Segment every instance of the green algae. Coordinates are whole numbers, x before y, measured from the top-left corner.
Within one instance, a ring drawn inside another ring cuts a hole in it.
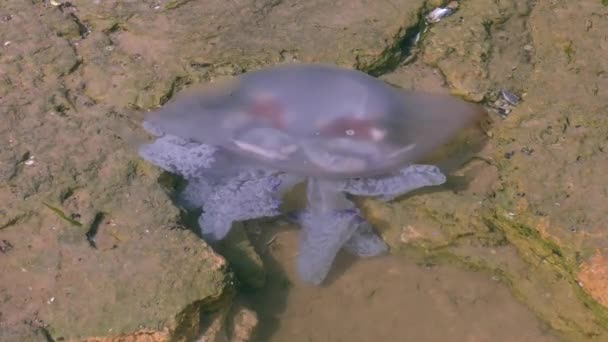
[[[69,217],[60,209],[49,204],[43,201],[43,205],[50,209],[52,211],[60,217],[60,218],[74,226],[81,227],[82,227],[82,223]]]
[[[182,6],[183,5],[191,1],[192,0],[171,0],[165,5],[165,9],[168,10],[172,10]]]
[[[580,287],[576,278],[578,271],[578,264],[575,259],[569,257],[570,253],[563,251],[563,248],[558,245],[554,242],[541,237],[539,232],[526,224],[509,217],[505,211],[496,210],[492,215],[487,215],[483,218],[487,225],[504,232],[509,242],[517,248],[521,257],[527,262],[532,265],[548,265],[550,272],[566,280],[570,286],[572,291],[576,294],[582,305],[581,310],[589,309],[593,317],[590,321],[592,321],[600,326],[602,331],[596,333],[584,332],[582,327],[577,327],[586,335],[600,335],[605,336],[608,332],[608,309],[598,303]],[[577,324],[573,320],[571,324]]]

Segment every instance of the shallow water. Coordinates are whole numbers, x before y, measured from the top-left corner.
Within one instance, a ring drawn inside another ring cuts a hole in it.
[[[403,257],[388,256],[364,260],[356,259],[345,253],[340,254],[324,286],[316,287],[305,284],[298,279],[294,264],[296,253],[298,230],[285,226],[266,229],[250,234],[269,271],[269,282],[265,288],[242,296],[241,300],[258,312],[260,323],[255,341],[411,341],[559,341],[560,339],[530,311],[514,297],[506,286],[486,273],[467,271],[453,265],[420,265]]]

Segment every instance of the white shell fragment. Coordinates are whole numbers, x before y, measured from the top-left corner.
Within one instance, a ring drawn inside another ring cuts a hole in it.
[[[427,22],[430,23],[435,23],[452,14],[453,10],[452,10],[448,8],[443,8],[440,7],[436,8],[432,11],[425,17]]]
[[[504,89],[500,91],[500,93],[501,97],[511,105],[514,106],[518,105],[520,101],[520,98],[509,90],[504,90]]]
[[[426,22],[430,24],[432,23],[436,23],[449,16],[455,12],[459,5],[457,1],[451,1],[447,6],[443,7],[438,7],[425,16]]]

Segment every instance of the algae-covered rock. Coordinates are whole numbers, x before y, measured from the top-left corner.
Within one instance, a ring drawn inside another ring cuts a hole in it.
[[[606,102],[608,85],[604,80],[608,64],[602,56],[608,52],[601,36],[608,28],[598,17],[606,14],[607,9],[598,2],[576,3],[532,3],[524,1],[503,1],[490,4],[482,1],[463,1],[455,14],[432,26],[422,42],[422,61],[440,69],[453,93],[479,101],[495,90],[510,89],[523,96],[523,101],[503,120],[490,111],[495,117],[490,139],[476,160],[451,173],[455,183],[448,182],[442,189],[423,191],[389,205],[367,200],[363,204],[371,220],[378,225],[394,251],[412,254],[425,260],[452,260],[477,269],[487,269],[511,286],[515,294],[568,340],[605,339],[608,327],[606,304],[606,287],[602,285],[608,271],[605,259],[608,240],[605,233],[606,189],[601,175],[606,166]],[[399,77],[385,75],[395,82]]]
[[[526,28],[526,19],[531,9],[529,2],[524,0],[494,2],[480,1],[462,1],[456,13],[431,26],[425,36],[422,58],[424,62],[441,70],[451,88],[452,92],[473,101],[481,101],[494,87],[508,87],[521,86],[530,72],[531,68],[529,52],[523,50],[530,40],[529,33]]]
[[[32,317],[55,338],[83,338],[97,336],[128,334],[144,329],[156,331],[167,330],[167,336],[193,337],[199,334],[200,309],[208,302],[221,298],[231,282],[224,259],[218,256],[190,231],[177,229],[179,216],[164,193],[155,187],[155,173],[143,172],[133,178],[131,185],[116,186],[108,202],[94,200],[92,189],[76,190],[61,203],[32,198],[29,208],[32,212],[31,217],[1,231],[0,238],[11,245],[11,249],[2,254],[3,262],[0,268],[3,322],[10,325]],[[93,208],[89,204],[97,204],[101,214],[91,215]]]
[[[85,96],[74,72],[81,63],[76,44],[83,38],[70,33],[73,17],[62,14],[63,6],[53,7],[41,2],[8,1],[0,8],[2,52],[0,56],[0,90],[4,118],[0,124],[2,173],[0,188],[0,327],[3,341],[32,340],[42,332],[43,339],[79,339],[138,334],[144,331],[163,335],[176,340],[193,338],[202,333],[201,309],[213,305],[223,305],[224,298],[230,298],[231,274],[227,271],[226,262],[191,232],[180,228],[180,214],[157,184],[159,171],[140,161],[134,148],[119,135],[135,126],[125,116],[124,108],[116,109],[94,103]]]
[[[594,286],[589,280],[588,267],[593,264],[599,276],[607,266],[593,255],[604,254],[608,245],[608,239],[605,233],[606,219],[606,189],[602,170],[607,166],[603,150],[606,142],[606,98],[608,94],[607,84],[602,81],[603,71],[608,69],[608,63],[600,57],[608,52],[608,46],[599,43],[608,27],[605,21],[596,20],[597,13],[608,13],[601,3],[538,4],[531,13],[529,26],[535,53],[534,66],[535,72],[526,85],[526,102],[506,120],[505,125],[496,130],[497,144],[492,158],[500,160],[501,184],[493,203],[497,213],[492,221],[501,222],[528,261],[532,263],[548,260],[568,282],[572,292],[593,312],[594,320],[579,321],[571,317],[580,312],[563,307],[556,311],[564,320],[572,320],[571,329],[576,331],[579,325],[587,335],[605,336],[608,324],[606,308],[593,303],[580,287],[601,303],[604,295],[602,287]],[[555,18],[566,25],[547,19],[546,12],[553,12]],[[502,219],[500,213],[509,215],[509,220]],[[594,328],[586,327],[590,321],[594,322]],[[508,159],[503,156],[511,152],[512,156]]]
[[[416,25],[424,0],[372,1],[308,1],[304,2],[258,1],[249,0],[238,2],[214,1],[173,1],[155,8],[144,2],[83,2],[78,5],[78,17],[92,29],[90,35],[78,45],[77,50],[84,62],[78,73],[86,94],[98,102],[149,108],[165,101],[176,91],[188,84],[221,77],[227,77],[270,64],[295,61],[336,63],[365,70],[381,69],[387,64],[395,64],[402,57],[401,41],[407,36],[407,29]]]

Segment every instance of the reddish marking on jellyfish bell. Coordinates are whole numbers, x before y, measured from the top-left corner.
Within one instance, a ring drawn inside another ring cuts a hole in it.
[[[260,120],[268,122],[273,128],[280,129],[285,129],[285,124],[284,111],[282,107],[278,102],[271,99],[258,99],[254,101],[254,102],[248,113],[252,116]]]
[[[372,131],[376,126],[372,120],[366,119],[342,117],[330,122],[320,130],[322,135],[334,137],[341,136],[348,136],[354,139],[369,140],[373,139]]]

